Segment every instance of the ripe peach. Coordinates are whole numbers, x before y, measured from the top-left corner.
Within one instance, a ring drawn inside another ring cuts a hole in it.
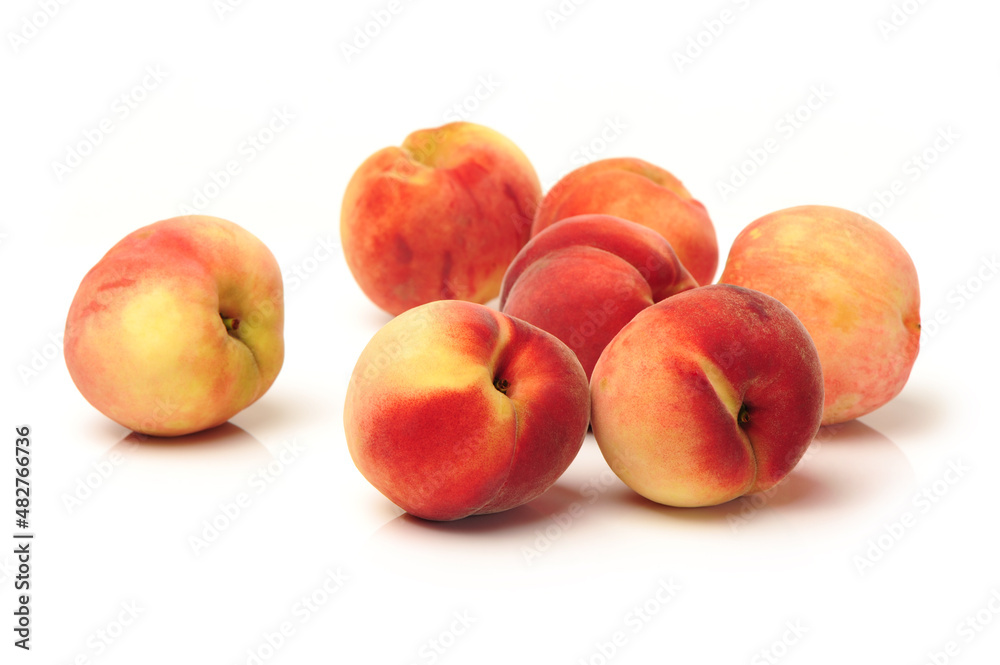
[[[526,503],[548,489],[575,458],[589,425],[589,391],[586,377],[575,355],[552,335],[526,323],[477,304],[452,300],[434,302],[409,310],[388,323],[371,339],[357,362],[349,385],[344,412],[344,427],[351,456],[361,473],[386,497],[411,514],[430,520],[455,520],[469,515],[499,512]]]
[[[795,466],[819,429],[823,400],[822,372],[816,349],[804,327],[789,309],[770,296],[733,285],[704,286],[673,296],[640,312],[609,344],[598,361],[592,376],[592,428],[601,450],[613,471],[631,488],[652,501],[675,506],[701,506],[717,504],[774,486]]]
[[[375,153],[358,168],[347,186],[341,213],[341,237],[347,264],[362,290],[376,305],[394,315],[421,304],[440,299],[458,299],[484,303],[496,296],[506,267],[530,236],[530,212],[540,197],[539,179],[526,156],[507,138],[488,128],[465,121],[411,133],[400,147],[389,147]]]
[[[823,424],[843,422],[867,414],[895,397],[904,387],[919,349],[920,325],[918,278],[913,262],[901,244],[878,223],[851,211],[833,207],[809,205],[777,211],[758,219],[743,230],[733,244],[720,281],[759,290],[777,298],[791,309],[809,330],[822,362],[826,393]]]
[[[632,222],[606,215],[582,215],[560,221],[535,235],[513,261],[505,276],[501,290],[500,305],[503,312],[526,321],[555,335],[575,352],[589,377],[603,349],[619,330],[644,308],[669,296],[698,285],[680,262],[667,241],[657,232]]]
[[[569,173],[548,192],[537,210],[532,228],[533,236],[561,219],[583,214],[599,213],[620,217],[656,230],[667,239],[683,264],[700,285],[713,281],[718,263],[718,249],[715,231],[704,206],[692,197],[679,180],[662,168],[636,158],[612,158],[593,162]]]
[[[86,274],[73,300],[67,319],[64,341],[65,360],[72,379],[87,401],[109,418],[139,433],[160,436],[177,436],[220,425],[262,396],[274,382],[283,362],[283,289],[280,269],[272,254],[260,240],[232,222],[208,216],[184,216],[161,221],[134,231],[118,243]]]

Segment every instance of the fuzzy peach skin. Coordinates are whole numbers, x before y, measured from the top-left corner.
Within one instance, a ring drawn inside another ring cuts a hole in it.
[[[340,230],[343,248],[349,268],[364,293],[379,307],[394,315],[421,304],[439,299],[457,299],[484,303],[497,296],[505,269],[530,236],[531,214],[541,195],[539,180],[529,160],[508,138],[486,127],[463,121],[409,134],[401,146],[382,149],[367,159],[352,176],[343,199]]]
[[[536,212],[531,235],[536,235],[559,220],[582,214],[599,213],[619,217],[644,225],[662,234],[669,242],[683,264],[700,285],[713,282],[718,262],[718,248],[715,230],[704,206],[692,197],[679,180],[662,168],[636,158],[612,158],[593,162],[567,174],[548,192]]]
[[[857,213],[834,207],[810,205],[776,211],[757,220],[743,230],[733,244],[720,281],[752,288],[773,295],[790,308],[808,329],[818,349],[823,368],[826,394],[823,425],[847,421],[871,412],[896,396],[906,383],[919,350],[920,326],[920,297],[916,269],[908,253],[891,234],[875,222]]]
[[[352,374],[344,410],[344,426],[351,457],[365,478],[396,505],[417,517],[441,521],[506,510],[530,501],[550,487],[576,457],[589,424],[589,390],[585,374],[573,353],[553,336],[526,323],[477,304],[451,300],[435,302],[407,311],[384,326],[365,347]]]
[[[71,377],[85,399],[106,416],[133,431],[156,436],[177,436],[220,425],[262,396],[274,382],[283,362],[283,289],[280,269],[273,256],[260,240],[232,222],[209,216],[185,216],[164,220],[136,230],[117,243],[85,276],[71,304],[65,328],[64,355]]]
[[[599,359],[592,377],[592,428],[601,450],[613,471],[632,489],[654,502],[681,507],[714,505],[774,486],[794,468],[819,429],[823,402],[823,386],[820,359],[806,330],[790,310],[769,295],[735,286],[713,285],[686,291],[643,310],[613,339]]]
[[[522,319],[555,335],[575,352],[589,378],[600,353],[617,332],[641,310],[667,297],[699,286],[680,262],[667,241],[657,232],[632,222],[606,215],[582,215],[560,221],[533,237],[513,261],[505,276],[500,295],[500,307],[504,313]]]

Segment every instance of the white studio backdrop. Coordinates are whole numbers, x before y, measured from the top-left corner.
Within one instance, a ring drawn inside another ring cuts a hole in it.
[[[995,425],[1000,234],[995,211],[1000,7],[988,2],[725,0],[703,3],[579,0],[491,3],[396,0],[350,3],[190,0],[152,5],[119,1],[10,0],[0,13],[3,140],[0,230],[4,360],[0,380],[8,452],[0,463],[5,511],[0,560],[6,623],[3,663],[588,663],[995,663],[1000,652],[1000,580],[996,482],[1000,456]],[[389,318],[366,300],[347,270],[338,241],[339,206],[347,181],[366,156],[416,130],[458,119],[486,124],[511,138],[532,160],[546,189],[571,169],[598,158],[634,155],[668,169],[706,206],[717,228],[721,259],[741,228],[771,210],[810,203],[848,207],[876,219],[906,246],[920,274],[924,335],[911,380],[898,399],[856,422],[822,431],[802,463],[776,492],[709,509],[675,510],[640,500],[611,475],[591,435],[565,476],[543,497],[509,513],[441,525],[408,517],[374,490],[352,465],[343,435],[342,409],[350,372],[365,343]],[[178,445],[141,441],[87,405],[68,377],[60,338],[72,296],[86,271],[119,239],[140,226],[192,210],[231,219],[264,240],[283,267],[286,293],[286,361],[271,392],[220,430]],[[32,432],[31,650],[15,648],[14,428],[28,424]]]

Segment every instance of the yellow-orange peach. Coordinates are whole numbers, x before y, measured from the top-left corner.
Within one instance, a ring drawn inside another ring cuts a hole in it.
[[[808,329],[818,349],[823,368],[826,393],[823,424],[833,424],[859,417],[885,404],[903,389],[918,353],[920,332],[919,291],[916,269],[908,253],[891,234],[875,222],[856,213],[836,207],[808,205],[778,211],[758,219],[743,230],[733,244],[720,282],[744,286],[773,295],[791,309]]]
[[[274,382],[283,362],[283,289],[280,269],[272,254],[260,240],[232,222],[208,216],[187,216],[164,220],[134,231],[114,246],[85,276],[72,302],[66,322],[64,352],[70,375],[84,397],[106,416],[128,428],[147,435],[176,436],[218,426],[262,396]]]

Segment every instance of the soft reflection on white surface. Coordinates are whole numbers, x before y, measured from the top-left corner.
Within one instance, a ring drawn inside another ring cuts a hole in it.
[[[234,457],[244,457],[268,451],[261,443],[242,428],[230,422],[226,422],[214,428],[178,437],[158,437],[132,432],[118,442],[112,450],[124,453],[130,451],[139,451],[152,457],[161,455],[165,458],[175,457],[183,452],[187,456],[204,460],[209,459],[230,460]]]
[[[255,471],[271,462],[272,456],[267,447],[241,428],[230,422],[218,427],[186,436],[169,438],[151,437],[131,432],[96,460],[97,465],[113,469],[72,512],[80,525],[86,525],[91,518],[100,519],[108,524],[151,523],[184,533],[196,531],[202,512],[209,518],[220,503],[231,502],[238,492],[247,490],[247,480]],[[183,547],[185,539],[173,531],[170,546]],[[94,480],[92,464],[82,479]],[[143,543],[131,543],[133,547],[141,548]]]
[[[366,555],[375,566],[384,565],[408,576],[452,584],[465,580],[496,587],[534,583],[536,574],[552,580],[642,563],[696,569],[721,565],[742,567],[768,566],[860,538],[880,516],[900,506],[914,485],[914,471],[906,456],[891,440],[859,421],[822,429],[801,463],[773,490],[712,507],[690,509],[663,506],[642,498],[612,476],[590,435],[578,459],[554,487],[533,502],[507,512],[444,523],[430,522],[402,513],[384,525],[369,540]]]
[[[259,466],[268,463],[272,456],[270,450],[239,426],[227,422],[215,428],[185,436],[168,438],[150,437],[132,432],[116,444],[107,454],[119,453],[126,462],[122,465],[133,481],[153,484],[182,482],[189,491],[204,482],[208,486],[226,485],[230,479],[245,476]]]
[[[908,385],[904,391],[889,402],[863,418],[865,422],[879,431],[890,432],[900,440],[910,440],[930,432],[935,432],[946,426],[949,414],[949,404],[933,391],[927,387]]]

